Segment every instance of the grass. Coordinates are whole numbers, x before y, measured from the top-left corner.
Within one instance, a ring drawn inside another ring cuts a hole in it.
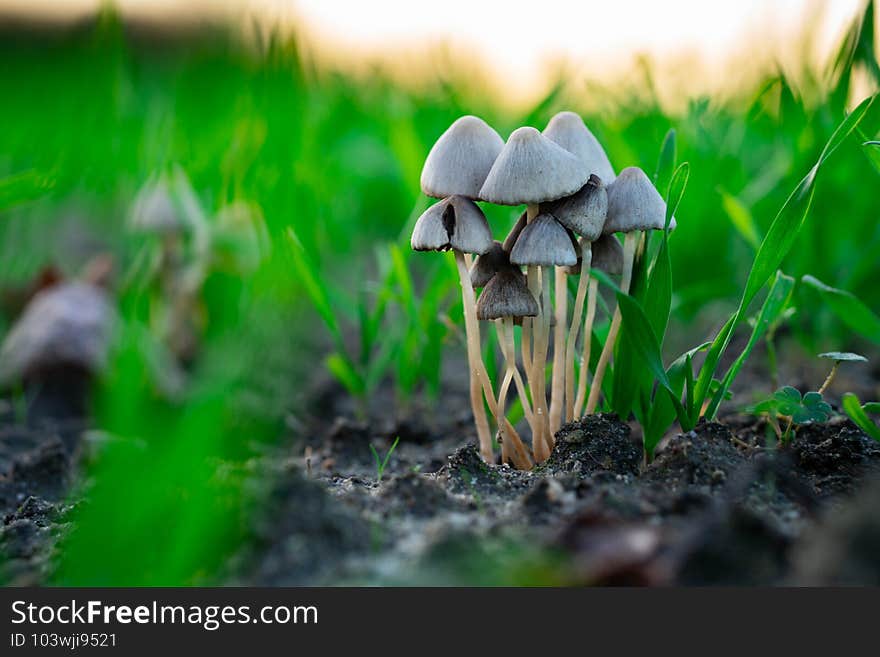
[[[769,296],[799,310],[785,325],[813,353],[830,349],[876,350],[880,290],[876,254],[880,248],[876,187],[880,156],[880,102],[864,107],[857,129],[834,133],[856,106],[855,79],[879,88],[871,2],[853,24],[834,59],[823,70],[770,71],[753,87],[722,98],[692,98],[679,110],[666,109],[649,90],[635,93],[626,86],[599,90],[606,99],[601,110],[585,102],[577,80],[564,80],[532,108],[519,112],[486,99],[478,87],[457,74],[409,90],[378,71],[364,78],[325,68],[303,56],[295,39],[273,35],[247,45],[223,30],[178,39],[127,31],[112,10],[68,33],[1,33],[0,87],[10,90],[0,108],[0,288],[22,286],[50,262],[73,274],[96,248],[111,251],[120,265],[118,292],[123,320],[113,365],[96,400],[96,423],[111,436],[87,479],[91,504],[77,512],[77,527],[68,540],[55,581],[67,584],[188,584],[216,581],[230,552],[246,537],[244,517],[261,492],[250,488],[246,463],[284,433],[284,418],[302,397],[320,364],[368,409],[375,390],[390,382],[401,406],[417,394],[439,395],[444,348],[464,344],[455,270],[449,259],[413,255],[406,244],[415,219],[428,204],[417,188],[421,164],[432,143],[459,114],[478,113],[505,135],[519,124],[542,126],[560,108],[581,112],[618,169],[634,164],[654,173],[660,189],[668,189],[678,162],[687,162],[687,185],[676,214],[680,226],[669,240],[655,240],[645,284],[669,286],[659,312],[639,304],[648,324],[667,313],[670,329],[665,340],[658,324],[648,349],[673,389],[693,392],[686,418],[703,402],[723,398],[713,366],[695,380],[686,374],[705,351],[717,358],[737,325],[745,325],[758,292],[781,270]],[[174,395],[162,381],[165,356],[155,337],[156,289],[132,264],[150,243],[123,228],[132,198],[150,175],[178,167],[184,172],[211,227],[232,203],[247,204],[264,241],[250,267],[240,268],[220,256],[211,258],[193,310],[201,320],[199,357]],[[632,406],[655,435],[681,414],[664,402],[620,399],[614,403]],[[518,209],[486,208],[494,233],[503,234],[516,218]],[[754,331],[765,331],[769,314],[759,309]],[[0,333],[5,333],[12,314],[0,312]],[[836,152],[818,172],[830,141]]]

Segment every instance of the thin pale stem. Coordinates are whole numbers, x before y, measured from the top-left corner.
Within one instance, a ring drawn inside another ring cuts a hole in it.
[[[567,423],[575,420],[575,387],[574,364],[574,353],[576,349],[576,343],[580,330],[584,302],[590,278],[590,271],[592,255],[591,245],[586,242],[582,249],[581,268],[570,327],[567,339],[565,358],[565,395],[566,409],[565,418]],[[585,335],[585,340],[589,340],[590,335]]]
[[[550,316],[550,290],[549,269],[541,267],[542,290],[541,299],[541,315],[537,324],[538,328],[535,335],[535,348],[532,371],[533,385],[533,400],[537,433],[533,434],[533,450],[536,462],[543,462],[549,456],[552,445],[552,437],[549,428],[546,394],[546,366]]]
[[[527,317],[522,317],[522,336],[521,345],[523,366],[531,386],[531,378],[530,373],[532,369],[533,351],[533,342],[534,330],[537,323],[533,318]],[[537,298],[540,288],[540,284],[538,278],[538,268],[530,266],[526,268],[527,284],[531,293]],[[526,220],[528,224],[537,217],[539,212],[539,206],[536,204],[527,206]]]
[[[506,401],[510,384],[518,375],[515,362],[513,359],[514,351],[507,347],[508,341],[506,337],[509,322],[509,330],[511,337],[513,332],[512,318],[503,318],[496,321],[499,343],[505,358],[506,372],[500,389],[495,412],[502,444],[502,458],[504,462],[511,462],[519,469],[528,469],[532,467],[532,463],[527,451],[518,433],[506,417]],[[524,405],[524,411],[530,415],[530,410]]]
[[[556,324],[554,332],[553,353],[553,362],[551,384],[551,399],[549,419],[551,436],[561,429],[565,403],[566,341],[568,321],[568,305],[567,272],[564,267],[555,267],[555,306]]]
[[[526,420],[531,429],[534,423],[534,417],[527,393],[525,384],[516,365],[515,354],[514,326],[512,317],[507,317],[500,320],[502,323],[496,324],[499,330],[499,342],[508,367],[512,370],[514,380]]]
[[[830,372],[820,388],[819,387],[818,393],[822,396],[825,392],[831,385],[835,379],[840,363],[841,362],[836,360]]]
[[[591,277],[589,284],[587,296],[587,307],[586,316],[584,321],[583,340],[577,393],[574,410],[574,418],[580,418],[586,399],[586,393],[592,345],[592,331],[596,313],[598,294],[598,279]]]
[[[455,259],[459,274],[462,293],[470,378],[470,398],[482,456],[488,462],[492,462],[494,458],[492,439],[485,407],[483,401],[483,393],[486,385],[491,386],[487,379],[486,369],[482,361],[479,327],[476,315],[476,303],[474,291],[470,281],[470,276],[463,254],[455,250]],[[494,394],[486,398],[492,400],[491,405],[496,406]]]
[[[586,408],[586,414],[591,414],[596,410],[601,392],[601,387],[605,372],[612,356],[614,347],[622,320],[619,305],[615,310],[609,332],[598,361]],[[624,294],[629,294],[635,250],[639,242],[640,231],[633,231],[626,234],[624,244],[624,257],[621,290]]]

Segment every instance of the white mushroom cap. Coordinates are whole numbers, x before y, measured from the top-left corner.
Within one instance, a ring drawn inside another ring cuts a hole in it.
[[[148,181],[140,190],[135,198],[129,220],[129,227],[134,231],[143,233],[164,234],[176,233],[186,231],[187,223],[182,213],[176,204],[168,180],[164,177],[159,177]]]
[[[666,203],[644,172],[638,167],[628,167],[622,171],[615,181],[608,188],[608,214],[604,229],[604,233],[629,232],[640,230],[661,230],[665,228]]]
[[[24,378],[42,369],[64,366],[80,367],[90,372],[99,371],[106,365],[113,314],[103,289],[85,282],[71,282],[56,285],[41,292],[33,298],[0,347],[0,384]]]
[[[623,270],[623,263],[624,257],[623,248],[619,240],[612,234],[606,234],[591,243],[592,258],[591,263],[591,268],[599,270],[611,275],[621,275]]]
[[[541,211],[546,211],[550,213],[565,227],[591,241],[595,240],[602,234],[608,210],[608,196],[601,179],[592,173],[590,178],[584,186],[575,194],[542,206]]]
[[[513,269],[500,270],[488,283],[479,298],[476,307],[476,313],[479,320],[488,320],[509,317],[537,316],[539,312],[538,304],[529,290],[524,277],[521,272]]]
[[[544,131],[545,136],[575,155],[587,165],[589,172],[596,175],[606,184],[610,184],[615,178],[614,170],[602,146],[577,113],[564,111],[556,114],[550,121]]]
[[[474,202],[463,196],[453,195],[431,206],[419,217],[414,228],[411,239],[411,245],[414,250],[421,251],[433,250],[442,251],[452,249],[467,253],[483,254],[492,248],[493,242],[490,228],[483,212]]]
[[[499,134],[480,118],[473,116],[463,116],[455,121],[434,144],[424,164],[420,181],[422,191],[430,197],[442,198],[454,195],[459,195],[478,200],[480,190],[493,164],[505,144]]]
[[[557,266],[569,266],[577,264],[577,256],[568,231],[550,215],[545,213],[538,216],[523,229],[512,249],[510,256],[511,263],[518,265]]]
[[[582,161],[531,127],[523,127],[514,131],[494,163],[480,191],[480,198],[493,203],[505,205],[535,204],[558,199],[572,194],[580,189],[589,177],[589,171]]]

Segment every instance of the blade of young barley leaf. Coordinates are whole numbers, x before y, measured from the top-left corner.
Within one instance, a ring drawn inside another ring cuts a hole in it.
[[[670,129],[667,133],[662,144],[654,177],[654,181],[655,187],[659,190],[668,189],[673,174],[676,161],[676,133],[675,129]]]
[[[366,390],[365,382],[347,359],[348,358],[337,352],[334,352],[325,359],[325,365],[330,372],[346,389],[353,396],[358,397],[362,397]]]
[[[325,287],[317,278],[317,267],[308,260],[301,242],[292,228],[288,228],[287,233],[288,242],[296,273],[316,311],[323,321],[340,351],[344,354],[344,341]]]
[[[842,405],[844,410],[853,422],[868,435],[875,440],[880,441],[880,428],[868,417],[857,396],[851,393],[845,393],[842,399]]]
[[[672,274],[668,243],[669,239],[669,232],[668,227],[674,213],[678,208],[686,187],[689,175],[689,163],[683,163],[675,171],[670,182],[667,197],[667,207],[665,221],[667,228],[663,233],[661,244],[648,278],[647,292],[644,302],[645,313],[662,348],[671,308],[672,294]]]
[[[55,179],[50,175],[43,174],[34,170],[30,170],[0,179],[0,211],[6,210],[22,203],[38,199],[51,191],[55,184]]]
[[[880,142],[876,141],[868,141],[863,144],[863,151],[871,164],[878,173],[880,173]]]
[[[728,390],[754,348],[770,327],[784,311],[789,302],[794,288],[795,280],[779,271],[761,309],[749,339],[743,350],[728,370],[713,398],[707,410],[707,417],[714,417]]]
[[[684,411],[663,365],[658,341],[643,310],[636,300],[618,291],[617,298],[622,317],[621,330],[627,333],[635,351],[656,381],[672,394],[672,400],[677,412],[683,415]]]
[[[700,371],[695,391],[695,403],[700,409],[707,396],[719,361],[727,347],[735,328],[744,318],[746,311],[758,292],[777,269],[793,244],[804,223],[812,202],[817,174],[822,165],[836,149],[857,127],[876,98],[875,94],[865,99],[842,121],[826,144],[818,160],[788,198],[773,221],[756,254],[738,309],[719,332]]]
[[[880,318],[863,302],[850,292],[832,287],[827,285],[813,276],[805,275],[801,280],[806,284],[817,290],[824,301],[837,317],[853,330],[876,343],[880,343]]]
[[[721,194],[722,206],[731,223],[737,231],[743,238],[753,249],[757,250],[760,244],[760,239],[757,227],[750,211],[740,200],[723,189],[719,189],[719,193]]]
[[[739,307],[741,312],[745,310],[759,291],[778,268],[790,249],[803,225],[810,208],[815,188],[816,177],[821,166],[860,123],[876,96],[871,96],[865,100],[848,115],[835,131],[825,146],[817,162],[795,189],[778,213],[760,246],[748,278],[745,290]]]

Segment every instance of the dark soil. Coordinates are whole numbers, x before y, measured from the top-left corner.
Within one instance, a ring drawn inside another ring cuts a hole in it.
[[[296,433],[307,436],[248,464],[252,478],[264,492],[262,504],[249,515],[251,541],[232,559],[226,583],[269,585],[402,584],[446,585],[519,584],[629,585],[879,584],[880,576],[880,446],[843,418],[800,428],[794,442],[784,447],[768,446],[765,422],[733,413],[721,423],[703,423],[690,433],[667,436],[652,463],[644,465],[636,429],[610,415],[596,415],[563,427],[550,460],[528,473],[481,461],[467,412],[442,412],[468,407],[463,394],[452,392],[444,400],[442,409],[412,408],[403,422],[390,419],[359,422],[346,418],[345,399],[329,393],[317,406],[319,416],[304,420]],[[23,422],[13,403],[0,399],[0,550],[6,557],[0,565],[0,579],[17,584],[40,583],[51,571],[57,540],[70,527],[71,497],[87,439],[86,423],[67,414]],[[371,446],[383,457],[397,435],[401,439],[380,482]]]

